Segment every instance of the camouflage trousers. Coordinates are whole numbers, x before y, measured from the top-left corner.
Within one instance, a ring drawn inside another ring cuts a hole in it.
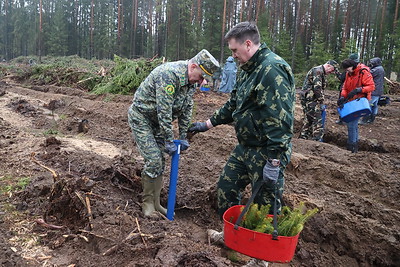
[[[228,208],[232,206],[241,204],[242,195],[247,185],[251,184],[252,192],[263,179],[263,168],[268,158],[266,147],[248,147],[238,144],[232,152],[220,176],[217,188],[218,212],[221,217]],[[273,212],[275,196],[277,199],[277,208],[279,214],[281,207],[281,197],[283,193],[284,183],[284,171],[286,166],[290,159],[291,148],[288,154],[281,158],[281,168],[277,184],[273,186],[265,184],[261,187],[258,193],[255,197],[254,202],[260,205],[264,205],[271,204],[270,214]]]
[[[152,178],[155,178],[159,176],[163,173],[165,165],[164,150],[164,139],[159,129],[160,129],[158,122],[154,120],[153,116],[147,116],[142,114],[137,108],[132,105],[128,111],[128,122],[132,130],[133,135],[139,152],[144,159],[145,164],[142,173]]]
[[[324,133],[324,129],[322,121],[322,112],[320,106],[317,102],[311,101],[302,100],[301,103],[304,115],[303,120],[303,125],[301,133],[299,138],[304,139],[309,139],[318,141],[322,140]]]

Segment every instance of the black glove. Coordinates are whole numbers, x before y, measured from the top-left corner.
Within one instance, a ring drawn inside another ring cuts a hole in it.
[[[337,102],[337,105],[341,108],[343,108],[343,106],[345,102],[345,98],[344,97],[340,97]]]
[[[183,151],[189,148],[190,146],[188,141],[186,140],[180,140],[181,144],[181,151]]]
[[[357,88],[351,91],[348,95],[348,99],[350,99],[357,95],[357,94],[362,92],[362,88],[360,87],[358,88]]]
[[[177,149],[177,148],[176,144],[172,141],[166,141],[165,146],[165,152],[172,156],[175,152]]]
[[[321,104],[320,107],[321,111],[322,111],[326,110],[326,105],[325,104]]]
[[[279,163],[277,164],[272,163],[274,162],[267,161],[263,169],[263,180],[268,183],[274,184],[277,182],[279,175],[280,170]]]
[[[206,122],[196,122],[194,123],[193,123],[189,129],[189,132],[196,132],[194,133],[200,132],[204,132],[210,129],[207,126]]]

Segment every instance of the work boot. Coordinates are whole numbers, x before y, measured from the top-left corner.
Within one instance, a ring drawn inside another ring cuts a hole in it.
[[[156,177],[155,181],[154,182],[154,206],[156,210],[165,216],[167,215],[167,209],[161,206],[160,201],[160,194],[163,187],[162,176],[161,174],[160,176]]]
[[[153,179],[148,176],[142,173],[143,198],[142,209],[144,216],[148,217],[152,217],[156,210],[154,204],[154,199],[155,183],[154,179]]]
[[[369,114],[371,115],[366,116],[361,118],[358,123],[359,125],[363,125],[368,124],[372,122],[372,116],[374,115]]]
[[[207,232],[208,238],[211,243],[217,245],[224,245],[224,235],[223,231],[219,232],[211,229],[208,229]]]
[[[373,123],[375,119],[376,115],[372,114],[371,114],[369,119],[369,123]]]
[[[268,262],[266,261],[253,258],[245,265],[242,266],[245,267],[268,267]]]
[[[358,151],[358,143],[356,142],[357,143],[352,143],[351,146],[351,150],[349,150],[353,153],[357,153]]]

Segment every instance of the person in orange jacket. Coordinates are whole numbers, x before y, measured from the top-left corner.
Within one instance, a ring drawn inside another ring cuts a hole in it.
[[[357,98],[366,97],[369,101],[371,98],[371,92],[375,90],[375,86],[372,75],[369,68],[364,64],[355,62],[354,60],[347,59],[342,62],[342,66],[346,71],[346,76],[344,84],[342,89],[341,96],[338,101],[338,105],[342,106],[345,102],[353,100]],[[347,149],[354,153],[358,153],[358,123],[359,117],[353,121],[347,123],[348,135],[348,142]]]

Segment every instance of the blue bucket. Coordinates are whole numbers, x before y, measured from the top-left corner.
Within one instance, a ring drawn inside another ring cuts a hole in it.
[[[200,87],[200,90],[203,91],[208,91],[211,89],[208,87],[202,87],[204,86]]]
[[[362,117],[371,114],[371,110],[369,102],[366,98],[359,98],[352,101],[348,102],[344,104],[343,108],[338,107],[338,111],[342,120],[343,121],[347,123],[352,121],[360,117]]]

